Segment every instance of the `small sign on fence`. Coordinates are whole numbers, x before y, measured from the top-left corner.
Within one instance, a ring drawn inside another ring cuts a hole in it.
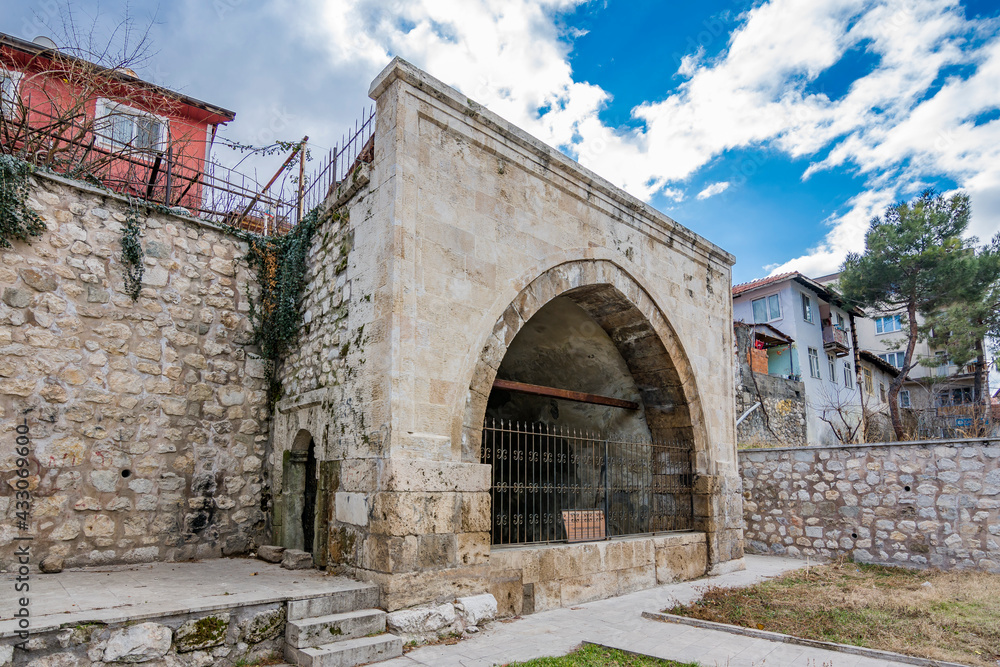
[[[606,535],[604,510],[594,509],[589,510],[563,510],[562,515],[568,542],[575,542],[597,540],[604,540]]]

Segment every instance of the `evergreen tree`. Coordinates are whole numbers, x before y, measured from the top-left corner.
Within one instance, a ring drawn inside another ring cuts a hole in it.
[[[842,268],[840,287],[848,303],[873,312],[903,312],[908,333],[902,369],[889,385],[888,399],[893,429],[898,440],[904,433],[898,405],[898,395],[906,376],[918,363],[913,357],[916,342],[925,336],[930,328],[918,326],[917,313],[927,318],[962,301],[979,274],[975,238],[961,238],[969,224],[970,210],[968,194],[959,193],[947,199],[929,190],[911,202],[895,204],[887,208],[883,216],[873,218],[865,237],[865,253],[849,253]]]
[[[980,436],[985,434],[987,417],[986,408],[990,403],[987,379],[989,370],[987,341],[991,341],[994,348],[1000,336],[1000,235],[996,236],[990,245],[977,251],[976,274],[964,287],[957,301],[928,317],[927,325],[934,333],[935,345],[945,350],[951,363],[961,366],[974,363],[975,370],[973,392],[973,402],[976,407],[973,435]]]

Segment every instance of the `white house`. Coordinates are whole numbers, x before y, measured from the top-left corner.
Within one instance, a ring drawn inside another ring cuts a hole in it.
[[[843,304],[836,293],[800,273],[791,272],[736,285],[732,288],[734,320],[749,324],[768,325],[788,336],[790,343],[768,347],[768,374],[800,379],[805,387],[807,441],[811,444],[836,444],[842,440],[846,432],[855,429],[863,410],[862,397],[857,385],[857,358],[852,340],[852,319],[864,314]]]

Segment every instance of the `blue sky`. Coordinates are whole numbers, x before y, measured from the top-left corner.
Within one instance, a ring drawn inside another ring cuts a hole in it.
[[[332,146],[368,103],[368,83],[395,54],[404,57],[736,255],[735,283],[790,269],[816,276],[836,270],[846,252],[863,249],[863,234],[872,215],[931,186],[945,192],[964,187],[973,197],[973,232],[985,241],[1000,229],[1000,2],[937,0],[785,0],[683,3],[619,0],[585,2],[581,0],[179,0],[163,4],[132,0],[129,11],[139,25],[152,20],[153,57],[138,71],[144,78],[237,111],[237,120],[224,132],[232,139],[260,143],[309,135],[318,148]],[[59,39],[60,4],[47,0],[6,8],[0,30],[28,39],[44,33]],[[98,33],[119,22],[124,2],[77,0],[72,4],[78,25],[96,25]]]

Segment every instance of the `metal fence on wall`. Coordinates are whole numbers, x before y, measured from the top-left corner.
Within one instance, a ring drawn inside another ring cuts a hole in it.
[[[691,487],[692,483],[691,459],[692,443],[686,439],[641,441],[539,423],[524,423],[489,419],[483,429],[482,462],[492,465],[492,545],[544,543],[578,539],[595,539],[693,528]],[[603,535],[593,536],[593,526],[602,524]],[[582,531],[576,522],[584,522],[587,528]]]

